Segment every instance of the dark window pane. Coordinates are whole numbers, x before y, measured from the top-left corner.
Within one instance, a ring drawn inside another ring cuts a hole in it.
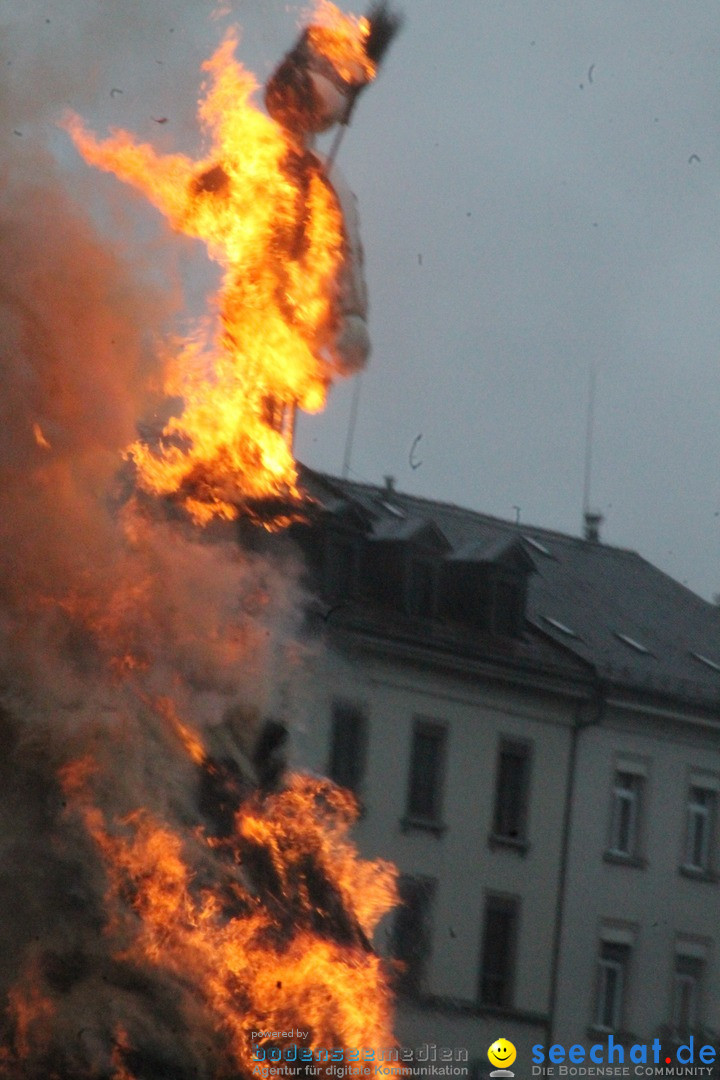
[[[675,971],[673,1005],[673,1025],[677,1033],[687,1037],[688,1033],[698,1026],[700,1009],[700,997],[703,974],[703,962],[701,958],[678,955],[675,961]]]
[[[634,819],[634,805],[630,799],[619,797],[617,807],[617,850],[628,853],[632,853],[632,827]]]
[[[367,719],[360,709],[337,702],[333,707],[328,773],[332,781],[357,793],[365,773],[367,750]]]
[[[610,846],[611,850],[633,856],[638,854],[639,832],[643,778],[635,774],[620,771],[616,774],[614,783]]]
[[[714,818],[715,792],[692,785],[688,805],[688,816],[686,850],[685,860],[687,864],[697,869],[706,870],[710,869],[710,859]]]
[[[482,958],[479,993],[481,1004],[508,1007],[512,1006],[513,983],[518,916],[518,902],[514,898],[496,897],[489,897],[486,904],[483,933]]]
[[[410,817],[421,818],[434,821],[439,820],[440,816],[446,733],[442,727],[422,724],[415,727],[411,755],[407,812]]]
[[[498,761],[493,829],[496,835],[512,839],[523,839],[525,831],[528,796],[530,748],[523,744],[505,743],[501,745]]]
[[[333,600],[348,599],[352,594],[355,586],[356,556],[355,546],[348,538],[337,535],[332,535],[328,537],[325,549],[324,572],[324,586],[327,597]]]
[[[617,1026],[616,1016],[621,1002],[622,984],[621,980],[622,972],[620,968],[605,965],[603,969],[599,1019],[602,1027],[615,1030]]]
[[[410,563],[410,568],[408,586],[408,598],[407,609],[410,614],[421,616],[431,616],[435,615],[436,595],[436,570],[433,564],[427,561],[413,558]]]
[[[601,942],[598,964],[598,983],[595,1022],[596,1026],[608,1030],[615,1031],[620,1029],[622,1023],[627,969],[630,955],[630,946],[621,943]]]
[[[400,962],[397,979],[398,987],[408,993],[416,993],[421,989],[427,960],[431,950],[432,910],[435,888],[435,881],[425,878],[416,878],[402,875],[398,883],[401,905],[397,908],[391,941],[391,955]]]
[[[520,629],[521,592],[518,585],[498,579],[496,586],[494,620],[494,628],[497,633],[506,636],[516,636]]]

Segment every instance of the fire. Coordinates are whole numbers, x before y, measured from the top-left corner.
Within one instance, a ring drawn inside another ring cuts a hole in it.
[[[252,1031],[306,1030],[306,1047],[321,1048],[394,1045],[389,1023],[390,997],[382,964],[369,945],[369,938],[382,915],[395,903],[394,870],[388,863],[361,861],[346,835],[357,814],[353,798],[327,782],[295,775],[285,790],[260,798],[254,796],[239,803],[230,835],[215,839],[202,827],[184,838],[142,810],[109,824],[98,811],[92,791],[93,767],[87,762],[69,764],[63,775],[66,794],[100,850],[108,878],[108,902],[115,915],[110,929],[123,961],[157,967],[176,980],[193,979],[194,992],[213,1015],[221,1050],[214,1050],[234,1070],[252,1075],[258,1045],[269,1040],[252,1037]],[[190,868],[190,849],[198,843],[215,853],[214,880],[200,883]],[[190,756],[195,760],[199,737],[181,725]],[[201,768],[213,768],[206,757]]]
[[[16,1045],[20,1057],[27,1057],[30,1052],[32,1041],[37,1038],[38,1030],[50,1022],[55,1010],[53,1002],[42,990],[37,961],[33,958],[28,965],[23,983],[12,988],[8,994],[10,1011],[15,1023]],[[2,1064],[4,1055],[0,1055],[0,1065]]]
[[[323,407],[334,370],[327,345],[337,325],[337,279],[346,251],[341,208],[317,158],[307,151],[295,135],[264,114],[252,100],[258,85],[233,57],[238,39],[231,32],[204,67],[209,79],[198,116],[210,145],[204,160],[194,161],[182,154],[161,156],[149,145],[136,143],[130,134],[120,130],[104,141],[94,137],[74,115],[65,124],[86,161],[137,187],[166,217],[174,229],[203,240],[224,273],[217,305],[220,321],[208,346],[191,343],[167,366],[165,391],[183,397],[183,411],[168,422],[156,446],[137,440],[127,451],[137,469],[139,485],[150,494],[178,497],[195,521],[203,524],[215,517],[234,519],[240,505],[267,497],[298,498],[297,476],[291,449],[294,409],[316,412]],[[326,1],[319,8],[320,22],[310,30],[313,46],[344,79],[359,71],[363,82],[371,78],[376,66],[363,51],[369,22],[344,15]]]
[[[2,817],[14,826],[0,832],[4,890],[17,866],[18,903],[8,903],[2,938],[5,1006],[0,1035],[0,1076],[9,1080],[138,1080],[171,1075],[177,1080],[233,1080],[254,1075],[260,1032],[302,1030],[304,1048],[394,1047],[388,974],[370,942],[378,924],[396,901],[395,871],[387,862],[362,860],[348,835],[358,813],[354,798],[323,779],[284,774],[284,723],[266,719],[270,702],[291,714],[289,684],[303,656],[296,565],[288,554],[243,551],[215,530],[198,530],[159,500],[177,501],[196,524],[255,513],[262,500],[281,500],[274,527],[288,522],[300,497],[291,442],[295,410],[322,408],[332,378],[367,353],[357,324],[340,349],[338,323],[364,322],[364,310],[338,297],[351,243],[339,198],[295,119],[321,125],[345,119],[399,24],[380,2],[364,20],[346,16],[322,0],[316,20],[276,72],[271,119],[253,103],[257,83],[233,58],[237,39],[230,33],[205,66],[208,80],[198,113],[210,147],[202,160],[158,153],[121,130],[100,141],[73,115],[66,124],[85,160],[137,187],[176,230],[203,240],[223,273],[212,333],[186,342],[165,365],[164,390],[183,405],[154,439],[112,442],[108,472],[88,467],[95,448],[67,437],[68,422],[39,403],[20,430],[36,440],[26,484],[15,478],[4,519],[22,523],[9,537],[43,537],[38,544],[6,543],[0,570],[0,620],[7,654],[0,683]],[[125,466],[111,481],[122,448],[134,467],[132,492]],[[48,417],[49,439],[34,416]],[[53,368],[50,392],[62,381]]]
[[[308,30],[309,41],[319,54],[328,59],[340,77],[349,82],[356,80],[360,77],[365,81],[369,81],[376,76],[377,66],[365,51],[370,31],[370,23],[367,18],[348,15],[343,16],[329,0],[321,0],[314,13],[314,22]]]
[[[48,441],[38,423],[33,423],[33,434],[37,445],[43,449],[48,450],[52,449],[51,445]]]

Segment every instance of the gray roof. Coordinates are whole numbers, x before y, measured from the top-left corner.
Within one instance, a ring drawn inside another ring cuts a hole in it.
[[[535,568],[529,579],[528,632],[535,637],[539,635],[594,669],[599,677],[646,694],[661,695],[720,708],[720,608],[710,604],[642,558],[636,552],[534,526],[513,523],[470,510],[358,482],[325,477],[308,471],[304,477],[311,495],[330,511],[330,501],[340,497],[362,508],[372,522],[373,534],[395,533],[411,537],[424,521],[432,523],[448,541],[450,558],[505,550],[520,539]]]

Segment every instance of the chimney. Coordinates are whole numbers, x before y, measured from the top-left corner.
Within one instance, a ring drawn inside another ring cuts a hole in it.
[[[384,475],[385,489],[385,493],[393,493],[395,490],[395,477],[392,475]]]
[[[584,540],[597,543],[600,541],[600,526],[604,519],[602,513],[595,511],[586,510],[584,514]]]

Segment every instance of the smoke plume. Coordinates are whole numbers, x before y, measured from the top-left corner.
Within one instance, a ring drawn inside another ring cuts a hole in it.
[[[141,420],[159,410],[159,356],[168,342],[177,296],[135,258],[131,263],[105,241],[80,205],[84,188],[70,195],[62,172],[44,141],[59,101],[81,105],[101,79],[84,66],[59,62],[40,24],[32,75],[20,48],[0,58],[6,93],[0,93],[0,1075],[11,1080],[234,1078],[248,1073],[250,1026],[288,1027],[302,1022],[318,1038],[362,1045],[368,1036],[387,1043],[387,997],[367,936],[393,892],[389,868],[369,867],[355,858],[345,836],[353,813],[337,791],[296,777],[280,787],[283,727],[263,718],[279,712],[290,721],[301,693],[307,654],[300,643],[298,567],[292,553],[273,557],[241,550],[230,530],[199,531],[162,502],[136,494],[130,467],[122,458]],[[85,17],[77,42],[62,42],[66,58],[93,49],[93,19]],[[369,999],[357,1008],[353,999],[355,982],[369,987]],[[29,14],[18,9],[7,40]]]

